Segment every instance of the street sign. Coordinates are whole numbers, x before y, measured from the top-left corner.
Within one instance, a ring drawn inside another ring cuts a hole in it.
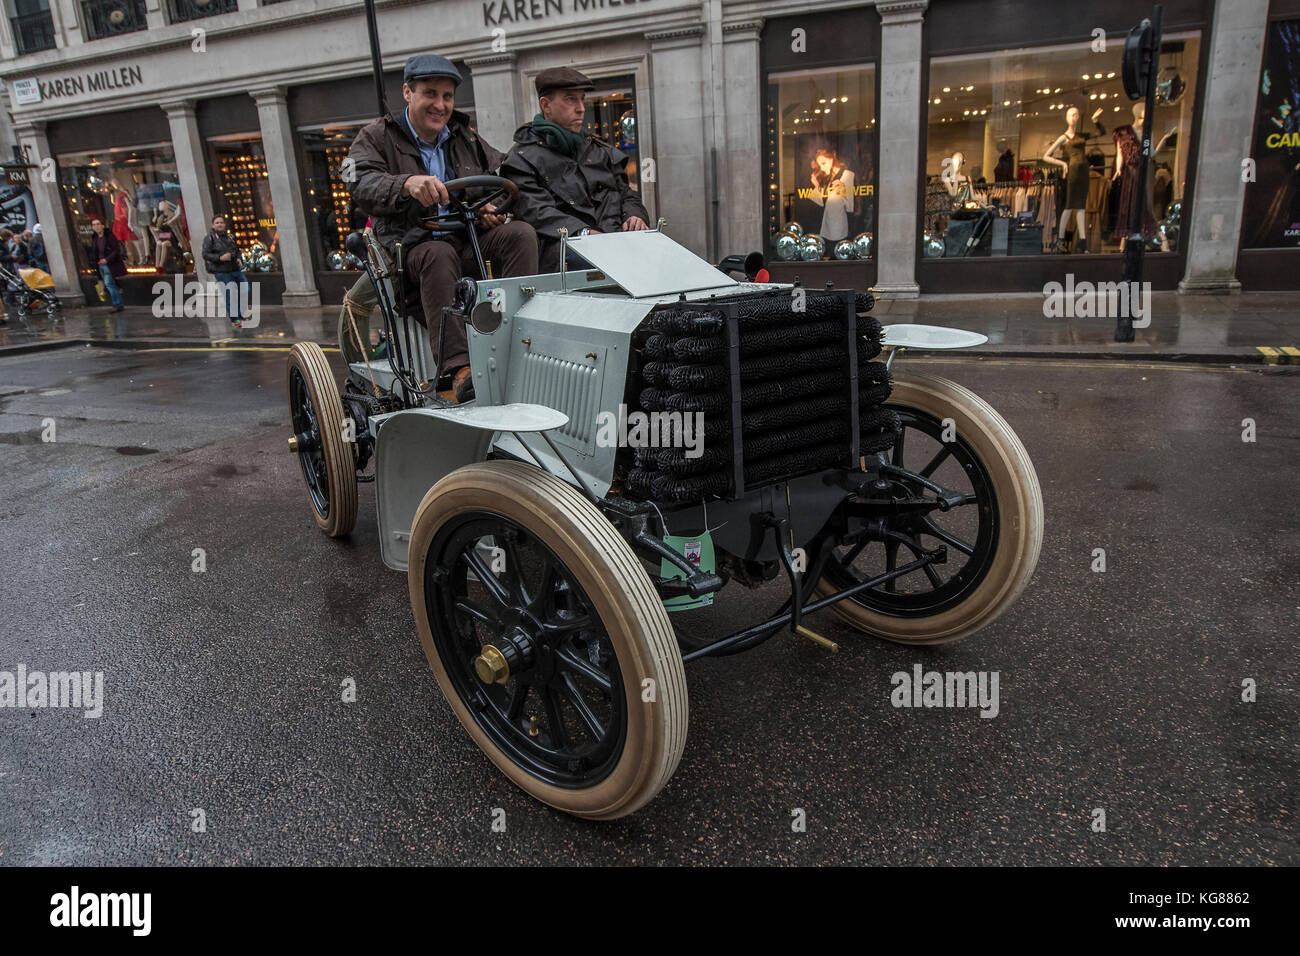
[[[20,185],[25,186],[29,185],[29,178],[27,169],[20,167],[4,167],[4,180],[7,185]]]
[[[12,86],[13,97],[15,105],[29,105],[41,102],[42,98],[39,82],[34,78],[28,78],[13,81]]]

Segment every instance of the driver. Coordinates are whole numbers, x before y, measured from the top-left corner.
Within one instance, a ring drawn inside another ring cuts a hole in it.
[[[503,157],[468,125],[468,116],[454,109],[455,91],[463,78],[452,62],[441,55],[423,54],[410,57],[405,63],[403,93],[407,108],[367,124],[357,135],[349,151],[352,196],[361,210],[372,218],[375,238],[392,254],[395,242],[402,241],[408,272],[418,283],[425,321],[436,349],[444,306],[452,305],[455,282],[463,275],[478,272],[472,246],[466,237],[454,235],[436,237],[419,223],[420,218],[446,212],[450,198],[443,182],[473,175],[494,175]],[[531,225],[496,213],[494,204],[482,207],[480,247],[495,277],[532,275],[537,272],[537,239]],[[440,372],[451,375],[456,402],[467,401],[473,393],[464,320],[452,319],[446,330]]]

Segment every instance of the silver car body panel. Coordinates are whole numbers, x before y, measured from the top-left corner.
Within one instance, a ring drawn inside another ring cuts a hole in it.
[[[568,418],[552,409],[529,405],[477,406],[473,404],[448,408],[424,408],[408,409],[371,417],[370,424],[377,437],[375,457],[376,499],[382,558],[386,566],[395,570],[407,570],[408,548],[416,512],[424,496],[439,480],[462,466],[484,461],[495,434],[503,430],[524,434],[565,427]]]

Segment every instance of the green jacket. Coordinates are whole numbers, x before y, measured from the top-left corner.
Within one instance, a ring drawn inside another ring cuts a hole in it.
[[[540,140],[530,123],[516,130],[513,146],[501,164],[501,175],[519,186],[520,194],[513,211],[515,215],[532,225],[538,234],[540,267],[542,272],[558,270],[559,228],[566,227],[573,236],[586,227],[606,232],[618,231],[627,218],[637,216],[649,223],[649,214],[635,191],[631,189],[626,170],[629,156],[600,139],[588,135],[576,160],[552,149]]]

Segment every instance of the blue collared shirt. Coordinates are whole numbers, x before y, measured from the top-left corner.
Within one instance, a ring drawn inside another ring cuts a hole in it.
[[[408,132],[418,148],[426,174],[437,177],[442,183],[447,181],[447,166],[444,146],[450,135],[449,124],[444,126],[439,135],[436,142],[431,144],[424,141],[417,135],[409,119],[409,108],[403,111],[402,118]],[[440,215],[447,211],[447,205],[439,205],[438,210]]]

